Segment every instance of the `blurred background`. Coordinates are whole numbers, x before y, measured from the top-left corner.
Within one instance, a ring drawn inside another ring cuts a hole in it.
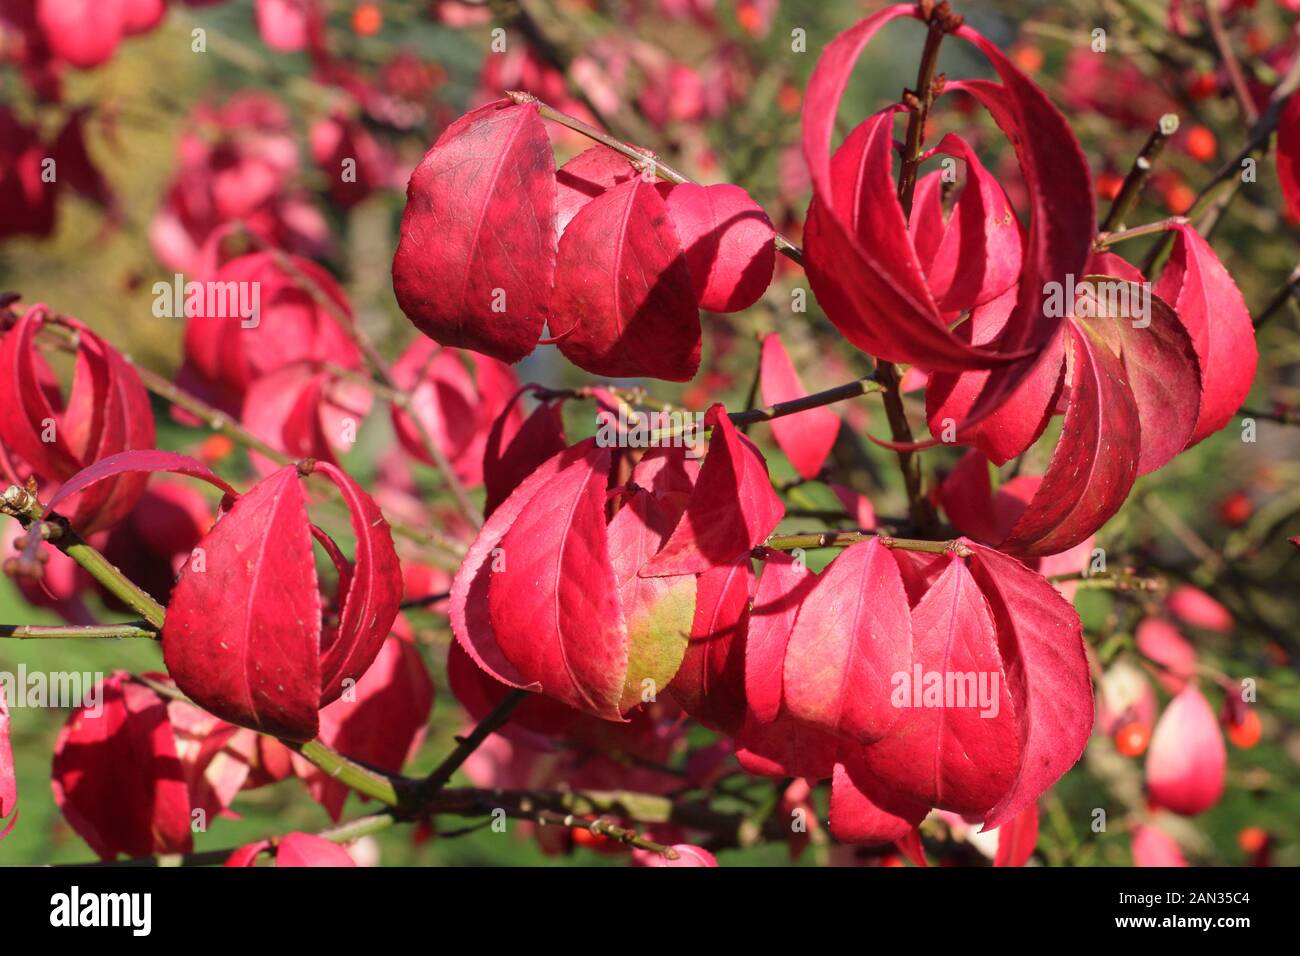
[[[409,172],[450,119],[519,88],[658,154],[700,181],[742,184],[796,242],[810,193],[799,141],[802,93],[821,47],[875,6],[846,0],[536,0],[521,3],[401,2],[292,4],[172,2],[158,26],[122,41],[92,68],[41,68],[17,2],[0,4],[4,121],[50,151],[60,144],[61,185],[50,222],[0,196],[0,289],[77,317],[143,365],[173,377],[181,361],[183,320],[155,317],[153,285],[189,268],[221,216],[186,190],[199,167],[215,175],[261,150],[274,157],[276,208],[259,210],[288,246],[321,262],[344,287],[359,321],[390,360],[416,336],[393,298],[390,270]],[[1103,215],[1160,115],[1175,112],[1181,121],[1127,225],[1223,206],[1210,238],[1255,315],[1269,314],[1259,331],[1260,365],[1248,407],[1256,413],[1257,440],[1244,443],[1238,422],[1138,483],[1125,508],[1098,536],[1110,562],[1164,585],[1153,591],[1080,590],[1076,596],[1101,683],[1117,696],[1081,763],[1043,798],[1037,862],[1053,865],[1131,865],[1136,827],[1155,825],[1193,865],[1300,865],[1300,687],[1297,682],[1300,559],[1287,537],[1300,535],[1299,414],[1297,311],[1283,289],[1297,263],[1298,224],[1285,213],[1268,144],[1257,152],[1257,181],[1198,195],[1247,142],[1250,130],[1201,3],[1154,0],[1068,3],[982,2],[954,6],[1040,84],[1069,118],[1091,162]],[[1259,699],[1246,715],[1227,707],[1220,720],[1229,753],[1226,795],[1207,812],[1190,819],[1149,807],[1143,791],[1143,740],[1170,698],[1169,662],[1136,638],[1144,621],[1173,630],[1216,711],[1242,679],[1254,680]],[[811,301],[808,314],[791,314],[791,290],[806,284],[800,269],[779,259],[777,280],[760,303],[739,316],[706,316],[703,369],[686,387],[644,382],[655,396],[701,410],[712,400],[745,401],[762,332],[779,331],[810,391],[868,373],[870,361],[846,345]],[[13,709],[21,821],[0,847],[0,863],[82,863],[93,856],[57,813],[48,785],[51,754],[65,711]],[[359,855],[384,864],[615,864],[622,858],[583,846],[545,844],[523,826],[446,838],[404,826],[367,839]],[[1220,17],[1261,108],[1297,57],[1297,4],[1280,0],[1220,3]],[[275,832],[326,828],[327,814],[293,780],[241,794],[235,812],[196,836],[197,851],[235,845]],[[914,83],[923,30],[894,23],[862,60],[841,110],[842,133]],[[160,670],[158,648],[128,641],[0,641],[0,670]],[[866,398],[843,408],[847,422],[835,459],[883,516],[907,510],[892,456],[859,437],[888,434],[879,406]],[[449,630],[437,612],[408,615],[438,689],[432,726],[408,772],[429,772],[467,721],[444,679]],[[1023,193],[1014,157],[987,116],[948,96],[936,108],[927,140],[960,128],[1018,203]],[[881,862],[882,856],[832,847],[820,832],[797,861],[782,844],[719,852],[722,865]],[[344,464],[365,481],[395,440],[387,415],[376,406]],[[217,457],[238,472],[242,452],[213,448],[207,432],[177,424],[158,402],[159,446]],[[516,369],[519,379],[563,388],[588,381],[552,349],[539,349]],[[10,580],[0,580],[0,623],[55,623],[56,613],[23,600]],[[939,68],[953,78],[993,75],[966,43],[946,42]],[[841,507],[823,484],[797,489],[808,517],[788,519],[786,530],[820,527],[815,516]],[[931,823],[939,859],[976,861],[957,822]],[[772,781],[740,777],[718,803],[748,811],[764,802]],[[778,485],[796,475],[766,435],[758,436]],[[1025,458],[1025,470],[1042,471],[1055,444],[1056,425]],[[951,469],[959,453],[941,448],[924,456],[931,481]],[[554,128],[559,162],[587,147],[586,139]],[[333,172],[339,155],[358,158],[359,183],[341,185]],[[1140,240],[1115,250],[1139,265],[1154,244]],[[5,172],[15,148],[0,141],[0,184],[17,189]],[[575,410],[570,435],[595,427]],[[911,397],[914,425],[924,421],[919,391]],[[1108,811],[1105,831],[1095,830],[1096,808]],[[808,797],[824,819],[825,793]],[[98,618],[118,615],[89,599]]]

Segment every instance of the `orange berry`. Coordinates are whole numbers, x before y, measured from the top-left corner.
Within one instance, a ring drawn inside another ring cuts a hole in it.
[[[798,112],[802,99],[800,92],[793,84],[786,84],[778,91],[777,100],[780,109],[787,114],[792,115]]]
[[[1196,199],[1196,193],[1184,183],[1179,182],[1170,186],[1164,193],[1164,199],[1167,210],[1173,215],[1182,215],[1189,211]]]
[[[1246,47],[1252,55],[1258,56],[1266,52],[1271,47],[1271,41],[1267,31],[1257,27],[1252,27],[1247,32],[1245,38]]]
[[[1241,491],[1227,495],[1219,504],[1218,510],[1221,521],[1229,527],[1239,527],[1245,524],[1250,518],[1253,512],[1253,506],[1249,497]]]
[[[1107,200],[1113,200],[1120,194],[1124,181],[1124,177],[1115,172],[1107,171],[1098,175],[1096,183],[1097,192],[1100,197]]]
[[[1013,60],[1024,72],[1032,74],[1037,72],[1043,67],[1044,57],[1040,49],[1028,44],[1017,44],[1011,51],[1011,56]]]
[[[234,449],[233,441],[225,435],[213,434],[203,441],[199,449],[199,454],[202,459],[209,462],[218,462],[230,455]]]
[[[1257,853],[1268,841],[1269,837],[1267,831],[1257,826],[1248,826],[1241,829],[1238,834],[1238,844],[1245,853]]]
[[[379,32],[383,24],[382,12],[375,3],[361,3],[355,9],[352,18],[352,30],[359,36],[372,36]]]
[[[1217,141],[1212,131],[1202,125],[1194,125],[1188,132],[1185,145],[1186,152],[1194,159],[1200,162],[1209,162],[1217,155]]]
[[[1122,755],[1130,757],[1137,757],[1144,753],[1150,741],[1151,731],[1147,725],[1139,721],[1130,721],[1118,729],[1115,735],[1115,744],[1117,749]]]
[[[1218,82],[1213,72],[1201,72],[1188,84],[1187,91],[1188,96],[1195,100],[1205,99],[1215,95],[1218,89]]]
[[[1262,730],[1260,718],[1255,710],[1249,708],[1245,710],[1243,719],[1238,723],[1229,723],[1227,729],[1227,736],[1234,746],[1243,749],[1248,749],[1253,747],[1260,741]]]

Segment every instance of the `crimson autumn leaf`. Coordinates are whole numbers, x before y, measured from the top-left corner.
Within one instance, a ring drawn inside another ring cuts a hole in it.
[[[628,666],[628,636],[605,528],[605,502],[610,452],[591,444],[586,455],[560,472],[522,508],[500,543],[504,567],[493,572],[488,591],[489,612],[499,648],[521,673],[535,676],[544,692],[578,708],[615,720],[621,717],[620,703]]]
[[[518,392],[496,418],[488,434],[483,455],[482,470],[486,495],[483,513],[489,516],[528,475],[567,446],[563,422],[563,399],[541,402],[520,425],[516,405],[519,396],[529,389],[525,388]]]
[[[890,688],[895,675],[908,672],[912,662],[913,642],[911,615],[900,572],[891,551],[876,537],[843,550],[821,574],[810,594],[802,602],[786,649],[783,684],[784,701],[791,715],[809,725],[865,745],[886,736],[900,717],[900,709],[890,701]]]
[[[359,429],[374,401],[370,388],[327,371],[314,368],[307,362],[281,367],[257,379],[246,392],[242,404],[241,421],[250,432],[293,459],[312,458],[338,464],[338,454],[351,450]],[[249,453],[253,464],[264,475],[279,467],[278,463],[254,451]]]
[[[10,718],[4,686],[0,685],[0,840],[8,835],[17,821],[16,809],[17,795],[16,769],[14,764],[11,741]]]
[[[879,784],[873,774],[863,769],[855,757],[846,755],[846,761],[835,765],[832,778],[830,809],[830,830],[835,838],[847,843],[862,844],[879,844],[897,841],[906,837],[929,812],[929,806],[915,802]]]
[[[270,475],[242,497],[196,460],[164,451],[126,452],[92,466],[71,479],[46,508],[52,510],[63,496],[124,472],[165,470],[202,478],[220,487],[235,502],[201,543],[199,553],[182,569],[163,628],[164,659],[179,688],[198,704],[234,723],[293,739],[310,740],[318,731],[317,710],[339,697],[347,680],[356,680],[373,661],[396,616],[403,582],[388,528],[375,502],[334,464],[316,463],[316,471],[337,486],[348,508],[356,544],[355,562],[348,563],[330,538],[310,525],[296,467],[288,466]],[[314,536],[334,563],[339,577],[338,622],[324,630],[312,549]]]
[[[544,326],[555,269],[556,170],[549,140],[535,103],[515,104],[505,98],[478,108],[450,124],[431,148],[411,177],[393,269],[393,284],[399,305],[419,330],[444,345],[469,348],[513,364],[533,350]]]
[[[776,442],[799,474],[808,481],[818,475],[836,441],[840,428],[840,417],[827,406],[821,406],[796,414],[773,419],[771,425]],[[763,403],[769,405],[805,397],[807,393],[778,335],[773,332],[762,339],[760,362],[760,385]]]
[[[1293,220],[1300,220],[1300,97],[1290,95],[1279,119],[1277,129],[1276,156],[1278,176],[1286,206]]]
[[[745,713],[743,725],[735,737],[735,758],[746,773],[778,779],[801,777],[814,780],[829,777],[835,764],[840,742],[836,737],[783,713],[770,721],[760,720],[751,709]]]
[[[456,349],[443,348],[427,339],[417,338],[392,367],[393,382],[409,396],[408,409],[392,406],[392,424],[404,451],[429,465],[434,464],[416,422],[422,425],[431,442],[444,453],[462,482],[474,487],[483,480],[484,455],[493,427],[500,427],[502,440],[509,441],[521,425],[522,417],[513,400],[520,387],[510,367],[490,357]]]
[[[318,368],[328,362],[349,369],[360,368],[361,354],[350,333],[321,301],[314,298],[306,283],[310,283],[338,314],[352,322],[351,308],[339,283],[319,264],[298,256],[253,252],[230,260],[219,267],[211,280],[225,289],[258,290],[256,301],[210,300],[204,296],[172,304],[177,311],[184,305],[187,320],[184,339],[185,363],[178,375],[179,384],[208,401],[237,415],[246,394],[256,381],[284,367],[304,363]],[[232,310],[255,305],[256,316],[231,315]]]
[[[696,607],[696,580],[694,576],[640,577],[638,571],[659,549],[677,521],[676,513],[647,490],[639,489],[632,493],[608,525],[608,547],[626,625],[629,656],[621,704],[623,710],[652,699],[672,681],[686,653]]]
[[[891,688],[892,695],[907,691],[902,705],[906,708],[894,733],[860,751],[863,769],[900,799],[919,805],[934,806],[983,817],[1006,794],[1017,769],[1017,720],[999,655],[997,631],[991,611],[968,567],[953,554],[943,572],[914,608],[912,621],[913,655],[910,669],[901,673],[908,679]],[[987,700],[973,707],[968,699],[959,703],[944,695],[952,674],[978,675],[986,681]],[[939,698],[916,701],[914,697],[934,690],[933,675],[939,675]]]
[[[955,34],[977,46],[1000,76],[1001,84],[984,81],[947,84],[948,89],[964,89],[987,107],[1015,147],[1030,197],[1031,219],[1016,305],[997,350],[978,348],[949,332],[917,258],[890,171],[891,125],[897,107],[888,108],[857,128],[832,160],[831,144],[840,100],[858,56],[882,26],[897,18],[922,16],[912,4],[898,4],[867,17],[829,43],[811,76],[804,106],[803,148],[815,190],[805,233],[806,263],[814,291],[837,327],[853,344],[886,360],[908,362],[930,369],[988,368],[1023,356],[1026,348],[1037,350],[1049,341],[1061,322],[1041,309],[1044,284],[1080,272],[1094,228],[1091,176],[1079,145],[1067,123],[1047,98],[1009,59],[970,27],[962,26]],[[987,404],[994,406],[1028,368],[1023,361],[1017,370],[998,377]]]
[[[689,498],[684,515],[659,553],[640,570],[642,577],[704,572],[714,566],[727,563],[760,544],[779,522],[784,513],[784,506],[769,480],[764,459],[751,442],[736,430],[721,404],[714,404],[706,413],[704,426],[714,428],[709,450]]]
[[[663,198],[654,186],[638,177],[611,188],[580,207],[560,238],[550,313],[551,329],[563,354],[582,369],[599,376],[648,376],[673,381],[688,381],[697,373],[700,359],[701,335],[696,298],[685,255]]]
[[[8,410],[0,419],[0,444],[43,482],[63,483],[84,467],[127,449],[149,449],[155,441],[154,421],[148,397],[136,371],[114,349],[78,321],[64,317],[58,321],[78,332],[74,377],[65,402],[52,371],[36,347],[36,334],[51,318],[45,306],[37,304],[26,311],[0,340],[0,405]],[[143,492],[146,478],[129,474],[112,480],[84,493],[65,516],[85,535],[113,525],[134,507]]]
[[[1203,387],[1195,426],[1186,445],[1193,445],[1224,426],[1238,410],[1249,392],[1254,379],[1258,356],[1253,323],[1238,287],[1208,243],[1190,224],[1176,223],[1171,226],[1175,239],[1169,259],[1154,288],[1155,294],[1173,306],[1181,322],[1191,337],[1203,376]]]
[[[557,170],[556,221],[556,244],[578,211],[595,197],[638,174],[626,157],[609,147],[597,144],[575,156]]]
[[[1039,818],[1036,804],[1032,804],[1016,816],[998,828],[998,843],[993,865],[997,867],[1023,867],[1032,855],[1037,843],[1039,830]]]
[[[1177,813],[1190,816],[1203,812],[1219,801],[1225,787],[1226,749],[1219,724],[1207,701],[1195,684],[1188,684],[1168,705],[1157,723],[1148,748],[1145,771],[1147,791],[1152,801]]]
[[[767,215],[745,190],[732,184],[705,186],[692,183],[660,183],[658,187],[678,236],[693,281],[699,308],[713,312],[732,313],[748,308],[760,298],[771,282],[775,266],[775,231]]]
[[[746,641],[745,668],[746,697],[751,711],[760,723],[769,723],[777,719],[783,702],[784,673],[787,650],[798,612],[803,601],[816,585],[818,578],[800,561],[783,551],[769,551],[764,560],[754,599]]]
[[[697,597],[688,645],[669,690],[685,711],[706,726],[734,736],[742,727],[746,710],[744,655],[754,577],[749,555],[745,554],[728,562],[711,567],[699,576]]]
[[[1173,309],[1154,294],[1144,307],[1141,275],[1117,257],[1103,256],[1096,263],[1122,273],[1123,277],[1089,275],[1078,284],[1079,295],[1056,345],[1043,353],[1037,364],[1000,409],[982,420],[977,429],[957,433],[959,440],[973,440],[996,464],[1022,452],[1042,433],[1057,402],[1065,403],[1065,420],[1047,472],[1013,525],[998,536],[986,520],[978,535],[1021,558],[1062,552],[1085,540],[1121,508],[1137,476],[1160,468],[1189,442],[1202,389],[1200,367],[1189,336]],[[966,418],[982,384],[982,372],[951,376],[936,373],[929,411],[931,428],[943,431]],[[962,507],[961,491],[950,484],[944,494],[949,503]]]
[[[116,672],[101,682],[96,708],[83,705],[70,715],[55,744],[51,781],[55,802],[71,826],[103,860],[112,860],[120,853],[133,857],[162,853],[182,853],[191,850],[190,802],[165,701],[154,691],[137,683],[125,672]]]
[[[273,851],[275,867],[356,867],[356,863],[342,846],[317,835],[291,831],[275,841],[264,840],[243,846],[233,852],[224,865],[228,867],[252,867],[261,853]]]

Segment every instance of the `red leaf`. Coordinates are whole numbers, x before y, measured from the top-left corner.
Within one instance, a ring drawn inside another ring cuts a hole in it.
[[[786,551],[769,551],[764,560],[751,613],[745,650],[746,696],[753,714],[761,724],[777,720],[783,700],[784,672],[787,648],[799,609],[803,601],[816,585],[818,578],[800,561],[796,561]]]
[[[715,404],[706,412],[705,425],[715,428],[709,451],[689,499],[684,516],[663,548],[639,573],[644,577],[700,572],[731,561],[760,544],[777,525],[784,513],[784,507],[769,480],[764,459],[748,440],[737,432],[721,404]]]
[[[699,576],[696,606],[689,643],[680,667],[669,689],[682,708],[707,727],[733,736],[741,730],[745,716],[745,645],[753,580],[750,556],[746,554],[711,568]]]
[[[126,673],[118,672],[99,683],[99,700],[74,711],[61,731],[55,746],[51,783],[56,804],[74,829],[104,861],[123,853],[133,857],[162,853],[183,853],[191,850],[190,804],[165,701],[151,690],[132,681]]]
[[[1171,613],[1190,626],[1227,634],[1232,631],[1234,622],[1231,614],[1225,606],[1200,589],[1193,586],[1184,584],[1173,589],[1167,597],[1165,603]]]
[[[737,761],[746,773],[774,778],[803,777],[814,780],[827,778],[832,773],[840,743],[837,738],[791,717],[782,715],[769,722],[760,721],[751,710],[745,716],[743,724],[735,740]]]
[[[507,362],[515,362],[533,350],[543,327],[555,269],[555,168],[550,143],[535,104],[514,104],[502,99],[466,114],[445,130],[412,175],[393,270],[394,290],[401,308],[422,332],[442,344],[473,349]]]
[[[201,479],[216,487],[232,498],[238,498],[238,491],[214,473],[201,461],[179,453],[150,449],[121,452],[102,459],[81,470],[65,482],[47,504],[46,514],[55,511],[62,501],[97,482],[123,473],[136,472],[152,473],[165,472]]]
[[[286,835],[279,840],[275,855],[275,867],[355,867],[356,863],[344,848],[333,842],[312,834],[294,832]]]
[[[1138,411],[1121,360],[1095,332],[1072,323],[1067,328],[1066,385],[1069,402],[1060,439],[1036,495],[1001,547],[1017,556],[1036,556],[1061,552],[1085,539],[1117,512],[1126,499],[1137,473],[1140,438]]]
[[[0,684],[0,824],[13,813],[14,817],[0,828],[0,840],[8,835],[16,821],[17,788],[16,773],[11,745],[10,720],[4,687]]]
[[[65,405],[54,375],[36,350],[35,335],[48,316],[44,305],[30,308],[0,341],[0,405],[17,412],[0,418],[0,441],[24,459],[41,479],[58,482],[71,476],[77,469],[124,450],[151,447],[155,439],[154,423],[148,397],[136,371],[115,350],[78,321],[67,318],[60,320],[78,333],[73,383]],[[135,475],[119,478],[80,497],[65,515],[80,532],[87,534],[115,525],[137,503],[145,487],[145,479]]]
[[[1014,709],[1017,728],[1019,763],[1008,789],[986,817],[986,827],[998,827],[1030,805],[1080,758],[1093,725],[1093,697],[1080,620],[1071,605],[1041,576],[996,550],[972,544],[971,571],[988,603],[994,622],[1005,681]]]
[[[822,406],[798,414],[772,419],[771,426],[776,441],[798,473],[805,479],[812,480],[817,476],[834,445],[840,429],[840,417],[828,407]],[[763,338],[761,349],[760,384],[764,404],[769,405],[804,397],[808,394],[800,381],[788,354],[776,334],[772,333]]]
[[[621,709],[656,699],[660,690],[668,686],[680,665],[689,640],[696,601],[696,578],[692,575],[650,578],[638,576],[638,571],[660,547],[673,528],[675,516],[648,491],[638,489],[609,522],[607,532],[610,561],[618,587],[627,634],[628,657]]]
[[[488,604],[489,585],[494,568],[500,565],[505,553],[499,549],[502,539],[523,510],[557,474],[589,453],[592,442],[583,442],[564,450],[545,462],[514,490],[486,521],[466,555],[453,581],[447,610],[455,638],[477,665],[497,680],[511,687],[538,690],[540,686],[535,679],[524,676],[506,657],[499,646]]]
[[[325,705],[337,698],[347,680],[356,681],[369,668],[390,632],[401,602],[402,578],[389,527],[376,503],[353,479],[335,465],[318,462],[315,470],[337,486],[348,509],[357,548],[348,585],[340,594],[341,610],[335,638],[323,640],[320,649],[320,704]]]
[[[488,607],[497,645],[519,673],[537,682],[545,693],[576,708],[610,720],[621,720],[620,704],[628,665],[628,638],[617,584],[610,560],[605,521],[605,505],[610,451],[587,442],[585,454],[553,477],[524,504],[501,539],[502,567],[492,572],[488,587]]]
[[[271,848],[272,844],[271,840],[261,840],[241,847],[232,852],[223,865],[224,867],[241,868],[254,866],[258,856]]]
[[[615,377],[646,376],[675,381],[689,381],[699,368],[701,335],[692,278],[665,203],[654,187],[638,177],[612,188],[588,202],[577,213],[560,239],[554,293],[551,303],[552,333],[559,341],[560,350],[570,361],[592,374]]]
[[[198,704],[233,723],[298,741],[316,737],[321,693],[321,615],[311,536],[304,495],[296,468],[286,467],[263,480],[237,501],[202,542],[206,565],[187,564],[174,590],[163,631],[163,648],[168,670],[182,691]]]
[[[832,780],[830,810],[830,830],[836,839],[846,843],[871,845],[889,843],[904,839],[930,811],[928,805],[913,803],[873,784],[871,775],[855,762],[835,764]]]
[[[565,449],[567,444],[564,430],[561,401],[540,403],[507,441],[504,435],[517,411],[514,399],[495,421],[486,443],[483,466],[486,495],[484,514],[490,516],[520,483],[547,460]]]
[[[1150,473],[1167,463],[1187,445],[1195,429],[1202,397],[1202,372],[1192,340],[1179,315],[1158,295],[1151,295],[1147,313],[1135,318],[1137,310],[1131,307],[1123,314],[1101,316],[1083,321],[1098,329],[1113,351],[1120,355],[1137,410],[1140,429],[1139,475]],[[1130,303],[1137,301],[1145,286],[1135,269],[1131,272],[1139,277],[1126,287]],[[1103,283],[1116,281],[1106,276],[1088,276],[1084,282]],[[1119,257],[1107,256],[1115,262]]]
[[[1032,855],[1037,843],[1039,824],[1036,804],[1031,804],[1013,818],[998,828],[998,844],[993,866],[998,867],[1020,867],[1025,865]]]
[[[1182,815],[1195,815],[1203,812],[1218,802],[1223,793],[1225,783],[1226,749],[1219,724],[1209,704],[1194,684],[1188,684],[1168,705],[1157,723],[1148,749],[1145,770],[1148,794],[1155,803]]]
[[[1300,96],[1290,95],[1279,119],[1277,130],[1276,157],[1278,175],[1287,209],[1293,221],[1300,221]]]
[[[912,672],[904,672],[891,691],[891,702],[904,710],[892,734],[862,750],[863,769],[902,801],[982,816],[1004,798],[1016,774],[1019,747],[1017,717],[1005,680],[993,616],[971,573],[957,556],[951,555],[943,572],[912,611]]]
[[[662,183],[657,187],[665,199],[669,215],[678,235],[693,280],[699,308],[715,312],[732,313],[748,308],[760,298],[771,283],[775,266],[775,231],[766,213],[741,187],[729,184],[703,186],[692,183]]]
[[[636,171],[625,156],[606,146],[598,144],[573,157],[557,170],[556,219],[556,244],[570,222],[580,209],[597,196],[637,175]]]
[[[1175,841],[1154,824],[1134,826],[1131,847],[1134,867],[1187,867],[1189,864]]]
[[[1188,445],[1195,444],[1224,426],[1238,410],[1251,388],[1258,359],[1253,323],[1237,286],[1207,242],[1189,224],[1173,226],[1176,237],[1170,257],[1154,289],[1155,294],[1173,306],[1192,340],[1203,377],[1203,387],[1198,415]]]
[[[1021,232],[1010,203],[997,179],[983,166],[967,142],[956,134],[947,134],[933,151],[962,159],[966,165],[966,183],[954,206],[932,260],[926,266],[926,276],[939,308],[945,312],[965,312],[991,301],[1015,286],[1022,262]]]
[[[1148,617],[1140,621],[1135,631],[1135,643],[1139,652],[1163,668],[1155,674],[1161,684],[1172,694],[1177,694],[1196,676],[1198,668],[1198,658],[1194,647],[1182,636],[1174,625],[1162,618]]]
[[[784,701],[791,715],[817,728],[866,745],[886,735],[902,713],[891,701],[890,689],[896,674],[907,674],[912,661],[911,615],[900,572],[891,552],[875,537],[842,551],[822,573],[809,599],[803,600],[786,651],[784,670]]]

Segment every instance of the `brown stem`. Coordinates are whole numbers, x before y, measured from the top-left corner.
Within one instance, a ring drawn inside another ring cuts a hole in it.
[[[1137,202],[1142,190],[1166,144],[1179,128],[1179,119],[1176,114],[1168,113],[1161,117],[1137,157],[1099,230],[1101,234],[1123,229],[1124,220]]]
[[[1254,326],[1256,330],[1261,328],[1276,315],[1280,313],[1287,302],[1297,298],[1297,291],[1300,286],[1300,265],[1297,265],[1288,278],[1286,282],[1274,295],[1254,319]]]
[[[429,775],[421,784],[420,793],[422,799],[427,800],[444,788],[454,774],[488,736],[506,724],[514,710],[527,698],[527,692],[520,690],[514,690],[480,721],[469,735],[459,741],[457,746]]]
[[[1218,49],[1240,107],[1248,123],[1253,125],[1260,117],[1240,63],[1231,45],[1231,41],[1223,23],[1219,2],[1208,0],[1205,6],[1210,32]]]

